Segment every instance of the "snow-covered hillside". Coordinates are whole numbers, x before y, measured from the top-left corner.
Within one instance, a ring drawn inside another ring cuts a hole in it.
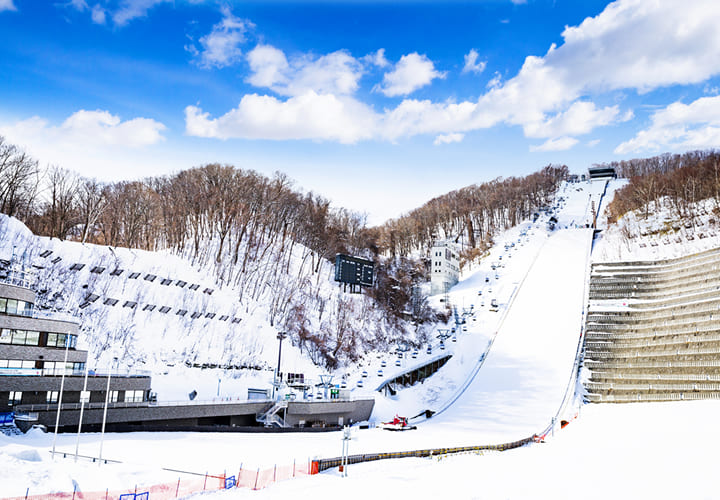
[[[355,336],[352,347],[358,357],[365,354],[364,338],[382,339],[385,322],[371,299],[364,295],[344,294],[332,280],[333,268],[328,261],[321,262],[315,274],[301,245],[296,245],[285,268],[278,269],[272,249],[259,261],[251,261],[256,272],[247,271],[257,283],[249,283],[236,276],[229,284],[218,278],[217,262],[198,259],[195,264],[168,251],[153,252],[64,241],[34,235],[16,219],[0,215],[0,260],[14,260],[32,271],[32,287],[37,290],[39,308],[73,315],[82,325],[78,348],[89,350],[89,367],[106,369],[117,357],[120,369],[151,371],[154,377],[153,385],[160,400],[185,398],[189,390],[197,390],[202,400],[218,396],[245,397],[247,386],[269,386],[277,360],[278,341],[275,336],[288,325],[279,322],[299,308],[303,308],[299,327],[320,337],[330,349],[343,328],[347,338]],[[298,341],[291,330],[291,340],[283,346],[282,371],[302,374],[311,379],[324,372],[316,343]],[[189,379],[180,390],[174,390],[175,383],[163,377]],[[210,253],[214,241],[207,241],[205,251]],[[413,340],[414,330],[407,330],[407,340]],[[217,378],[228,379],[225,384],[216,384]],[[251,293],[240,293],[251,287],[257,288]]]
[[[614,190],[623,182],[564,184],[553,212],[557,229],[548,232],[549,213],[533,224],[529,220],[499,236],[488,257],[465,272],[448,296],[466,322],[457,333],[457,340],[446,347],[454,356],[435,376],[392,397],[376,395],[375,420],[428,409],[445,411],[428,421],[417,419],[418,431],[391,433],[378,429],[354,429],[349,452],[359,453],[506,442],[544,431],[556,415],[571,422],[564,430],[558,424],[543,443],[508,452],[433,459],[392,460],[349,467],[349,478],[341,478],[336,469],[317,476],[278,483],[259,493],[241,489],[213,494],[218,498],[299,496],[364,498],[435,494],[469,498],[596,498],[633,496],[713,498],[715,491],[709,453],[716,445],[714,428],[720,409],[714,401],[649,404],[570,406],[563,415],[556,412],[574,388],[570,379],[583,316],[585,279],[591,251],[593,260],[608,260],[600,253],[624,244],[614,225],[606,229],[590,249],[591,230],[583,227],[592,217],[592,210],[600,206],[599,222]],[[5,464],[2,479],[9,495],[21,496],[29,485],[33,491],[72,491],[74,480],[84,491],[123,488],[130,482],[147,485],[178,480],[159,468],[232,473],[240,468],[269,468],[315,457],[340,456],[342,432],[303,435],[175,434],[171,437],[154,433],[110,436],[105,443],[106,454],[124,464],[96,467],[63,459],[54,463],[45,455],[51,437],[35,434],[13,439],[0,437],[0,463]],[[348,371],[352,382],[362,369],[374,373],[388,354],[369,356]],[[643,248],[666,249],[666,256],[696,251],[683,240]],[[99,435],[82,435],[81,453],[93,455],[99,443]],[[72,452],[75,436],[60,436],[59,447]],[[417,360],[404,360],[399,370],[409,369],[428,355],[421,352]],[[613,464],[611,475],[598,482],[592,479],[599,470],[608,471],[608,464]],[[487,309],[493,297],[498,301],[497,312]],[[627,259],[642,257],[639,251],[622,254]],[[392,376],[392,369],[386,369],[385,377]],[[156,446],[162,439],[168,446]]]

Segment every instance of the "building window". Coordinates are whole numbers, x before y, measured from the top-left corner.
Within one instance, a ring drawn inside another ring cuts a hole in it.
[[[0,313],[2,314],[15,315],[32,316],[33,305],[32,303],[14,299],[2,298],[0,301]]]
[[[80,402],[83,403],[87,403],[90,401],[90,397],[91,391],[81,391],[80,398]]]
[[[69,348],[75,348],[77,341],[77,336],[73,335],[69,335],[58,333],[48,333],[47,342],[47,347],[59,347],[63,348],[66,347],[66,342],[69,342]]]
[[[144,395],[144,390],[126,390],[125,393],[125,402],[142,402]]]
[[[0,360],[0,368],[11,368],[15,369],[28,368],[35,368],[35,361],[29,360],[17,360],[7,359],[5,360]]]
[[[118,402],[119,396],[119,391],[110,391],[110,395],[109,402],[115,403]]]
[[[18,405],[21,403],[22,397],[22,392],[20,391],[10,391],[9,394],[8,404],[11,406]]]
[[[59,398],[59,391],[47,391],[46,396],[46,403],[49,404],[57,403]]]

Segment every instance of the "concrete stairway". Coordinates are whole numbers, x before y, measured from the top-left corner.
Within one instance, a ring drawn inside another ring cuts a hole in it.
[[[618,402],[720,399],[720,248],[678,258],[655,262],[602,263],[593,265],[589,289],[590,306],[587,318],[583,363],[591,375],[585,384],[587,390],[586,399],[591,402]]]

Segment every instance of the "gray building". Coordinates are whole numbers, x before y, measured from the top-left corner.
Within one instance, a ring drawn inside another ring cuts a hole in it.
[[[11,275],[0,281],[0,412],[13,412],[21,405],[56,404],[59,400],[62,380],[64,375],[62,403],[105,402],[108,374],[89,372],[87,382],[87,390],[83,393],[87,355],[87,351],[77,349],[78,323],[70,318],[47,315],[35,308],[35,294],[22,280]],[[109,402],[143,402],[149,399],[151,379],[149,375],[112,375],[111,380]]]
[[[454,245],[448,242],[436,242],[433,246],[431,252],[431,294],[433,295],[447,292],[453,286],[458,282],[460,269],[458,252]]]
[[[274,401],[270,400],[214,403],[207,402],[159,403],[150,400],[151,378],[149,374],[98,373],[86,370],[87,351],[77,349],[78,323],[70,317],[48,316],[36,309],[35,294],[23,279],[18,279],[10,272],[0,279],[0,413],[0,424],[14,415],[17,426],[24,430],[37,423],[54,430],[60,399],[62,405],[58,428],[60,432],[76,431],[83,408],[83,431],[99,431],[104,418],[104,410],[107,395],[107,431],[154,430],[232,430],[276,428],[330,428],[367,420],[372,412],[374,399],[345,399],[314,401]]]

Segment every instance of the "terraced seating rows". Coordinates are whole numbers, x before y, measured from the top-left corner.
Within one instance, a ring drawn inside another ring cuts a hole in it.
[[[591,303],[587,317],[584,351],[584,366],[591,374],[585,383],[587,400],[591,402],[625,402],[706,399],[720,399],[720,247],[697,254],[657,262],[603,263],[593,265],[589,289]]]

